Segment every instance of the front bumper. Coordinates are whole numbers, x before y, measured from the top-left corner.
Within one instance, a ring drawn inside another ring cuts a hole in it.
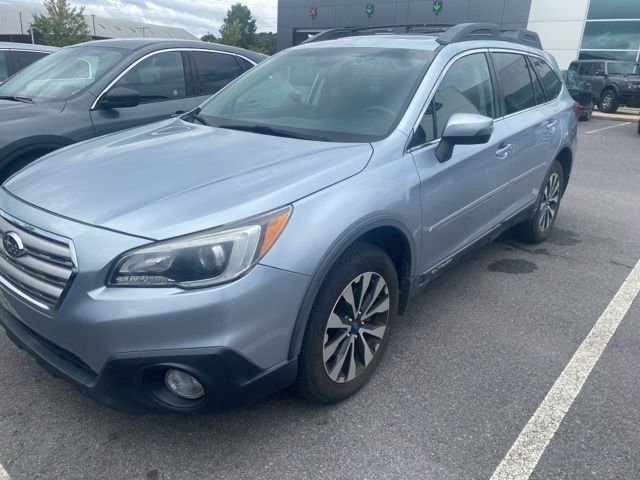
[[[14,343],[31,354],[40,365],[56,377],[64,379],[76,387],[79,392],[114,409],[128,413],[139,413],[152,410],[170,410],[180,412],[217,412],[231,409],[287,387],[295,381],[297,370],[297,359],[286,361],[272,368],[264,370],[232,350],[225,348],[210,348],[139,352],[113,355],[99,374],[94,374],[80,359],[52,344],[25,326],[5,309],[0,306],[0,323]],[[177,368],[197,377],[204,386],[206,395],[203,400],[187,401],[171,395],[158,380],[168,368]]]
[[[77,273],[56,310],[45,312],[0,285],[0,318],[10,337],[54,374],[71,382],[82,392],[112,407],[127,411],[137,411],[152,408],[167,408],[175,410],[224,410],[249,398],[274,391],[293,381],[296,363],[289,358],[290,345],[299,308],[310,280],[307,276],[259,264],[243,277],[231,283],[201,290],[183,290],[166,288],[107,288],[104,283],[112,263],[119,254],[150,241],[74,222],[32,207],[0,191],[0,208],[22,222],[47,232],[71,239],[77,256]],[[208,394],[205,404],[182,405],[153,395],[155,386],[147,375],[168,365],[174,365],[200,378]]]

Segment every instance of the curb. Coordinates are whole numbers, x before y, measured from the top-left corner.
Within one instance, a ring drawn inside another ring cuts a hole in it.
[[[640,114],[635,113],[622,113],[608,114],[604,113],[594,110],[592,114],[592,118],[596,119],[605,120],[615,121],[632,122],[640,122]]]

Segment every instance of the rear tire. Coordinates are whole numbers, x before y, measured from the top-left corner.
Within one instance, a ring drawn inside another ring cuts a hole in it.
[[[615,90],[609,89],[605,90],[601,96],[598,106],[599,110],[605,113],[614,113],[618,110],[620,103]]]
[[[378,365],[388,345],[390,335],[398,309],[399,295],[399,285],[397,273],[390,257],[380,248],[364,243],[356,243],[339,258],[327,275],[320,289],[310,314],[299,359],[298,379],[295,386],[301,395],[315,402],[328,404],[338,402],[351,396],[366,384]]]
[[[562,167],[558,161],[554,160],[552,167],[546,177],[540,192],[536,205],[534,217],[530,220],[516,226],[513,230],[516,237],[521,240],[528,243],[540,243],[545,241],[557,218],[563,193],[563,171]]]

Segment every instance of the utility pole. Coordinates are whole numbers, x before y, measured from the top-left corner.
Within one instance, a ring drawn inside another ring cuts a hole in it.
[[[21,31],[21,35],[24,35],[23,22],[22,17],[22,13],[20,10],[19,15]]]
[[[29,26],[28,31],[30,31],[32,44],[35,44],[34,33],[35,28],[34,27],[30,27]]]
[[[146,37],[145,32],[145,30],[151,28],[149,27],[144,26],[142,27],[136,27],[140,30],[142,30],[142,35],[144,39]]]
[[[92,14],[91,17],[92,17],[93,31],[93,36],[95,40],[96,34],[96,27],[95,18],[95,14]]]

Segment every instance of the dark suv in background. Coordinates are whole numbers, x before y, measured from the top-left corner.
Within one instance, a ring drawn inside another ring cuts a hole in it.
[[[596,60],[573,61],[568,69],[578,72],[587,82],[591,83],[594,96],[600,111],[607,113],[614,113],[621,106],[640,108],[640,62]]]
[[[2,125],[0,140],[0,180],[4,180],[14,172],[44,154],[79,141],[169,118],[192,110],[221,88],[264,59],[265,55],[233,47],[197,41],[145,39],[123,39],[88,42],[61,49],[48,57],[16,74],[0,86],[0,121]]]
[[[5,42],[0,42],[0,84],[5,81],[14,74],[20,71],[40,59],[59,49],[41,45],[35,45]]]

